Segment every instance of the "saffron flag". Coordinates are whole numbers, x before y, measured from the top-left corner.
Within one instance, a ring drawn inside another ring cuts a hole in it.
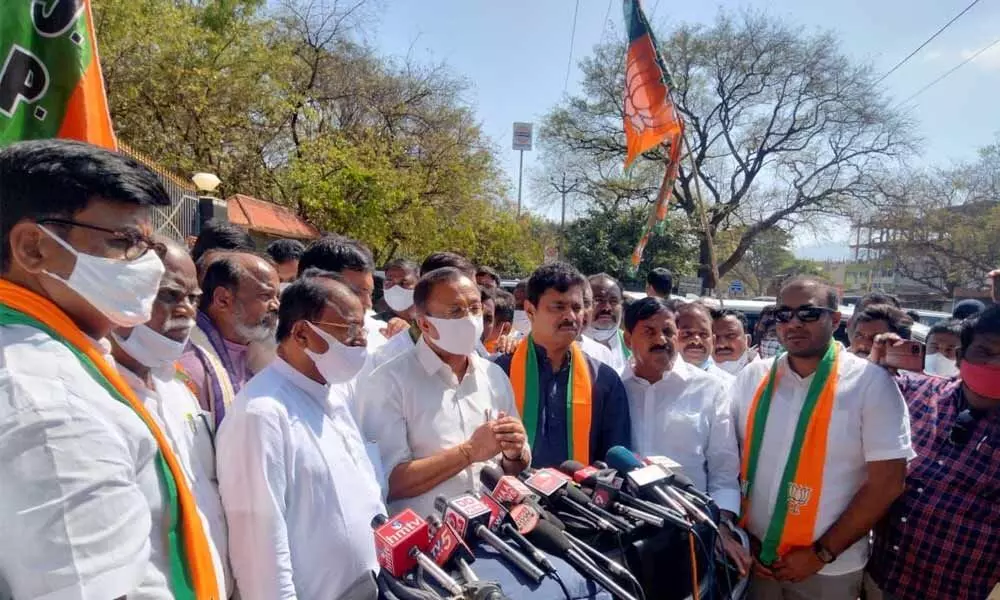
[[[6,0],[0,3],[0,147],[25,139],[68,138],[84,141],[111,149],[116,148],[98,56],[90,0]]]
[[[665,176],[655,202],[631,259],[632,270],[636,271],[649,238],[658,227],[662,228],[679,167],[684,128],[683,123],[671,99],[669,74],[639,0],[624,0],[624,16],[629,39],[626,62],[624,102],[624,127],[627,151],[625,167],[629,167],[639,155],[664,143],[668,145],[668,157]]]

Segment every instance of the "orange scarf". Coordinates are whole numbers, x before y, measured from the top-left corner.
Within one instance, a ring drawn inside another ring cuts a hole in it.
[[[178,599],[191,597],[197,600],[220,600],[217,580],[210,548],[195,501],[179,462],[162,432],[144,405],[116,370],[109,364],[67,314],[49,300],[27,289],[0,278],[0,304],[27,317],[25,321],[35,320],[56,340],[66,344],[77,356],[82,355],[96,367],[99,375],[110,385],[120,398],[124,400],[142,420],[157,442],[159,453],[168,468],[160,472],[166,490],[175,488],[179,513],[178,518],[183,548],[181,561],[171,560],[172,568],[180,567],[183,573],[171,573],[172,591]],[[175,510],[169,494],[164,500],[165,514],[172,515]],[[166,532],[168,536],[175,536],[177,521]],[[158,532],[154,523],[153,533]]]
[[[791,450],[784,467],[774,512],[761,545],[761,561],[767,566],[794,547],[809,547],[815,542],[815,528],[821,496],[830,424],[834,405],[840,356],[836,342],[831,342],[813,377],[794,434]],[[780,380],[779,359],[775,360],[770,372],[759,384],[748,412],[741,468],[742,500],[741,525],[746,528],[750,511],[750,499],[771,401]]]
[[[588,365],[584,354],[575,341],[570,347],[570,384],[567,390],[567,431],[568,453],[571,458],[585,464],[590,464],[590,437],[592,413],[592,389]],[[533,449],[537,428],[540,394],[538,380],[538,364],[533,338],[529,335],[517,347],[512,358],[510,370],[510,378],[514,391],[516,405],[523,421],[529,442]]]

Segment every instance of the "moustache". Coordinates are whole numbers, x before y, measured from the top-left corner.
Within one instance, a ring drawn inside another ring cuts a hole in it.
[[[558,329],[562,330],[565,329],[571,329],[575,330],[579,329],[579,324],[573,321],[565,321],[558,325]]]
[[[664,345],[655,345],[650,348],[650,352],[668,352],[672,351],[672,347]]]
[[[195,325],[195,320],[188,318],[169,318],[164,322],[163,331],[168,332],[183,330],[190,332]]]

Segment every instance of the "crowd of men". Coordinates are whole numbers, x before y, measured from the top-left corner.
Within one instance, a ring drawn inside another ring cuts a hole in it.
[[[486,464],[512,474],[573,459],[589,465],[616,445],[671,458],[722,510],[721,554],[751,579],[750,596],[759,599],[937,598],[983,600],[1000,580],[1000,307],[984,308],[930,328],[925,373],[892,369],[888,357],[910,337],[911,319],[888,297],[870,296],[847,323],[848,345],[834,339],[842,319],[836,290],[819,279],[800,277],[788,281],[751,331],[743,313],[672,299],[670,272],[655,268],[648,277],[647,297],[627,303],[621,284],[607,274],[584,275],[564,262],[544,265],[508,293],[495,270],[449,252],[385,264],[381,313],[373,305],[376,264],[362,242],[331,234],[308,244],[280,239],[259,253],[248,234],[226,223],[207,223],[192,249],[153,234],[149,211],[170,201],[154,173],[127,157],[71,141],[17,143],[0,151],[0,599],[328,599],[368,597],[378,568],[370,525],[373,516],[412,508],[422,515],[434,512],[434,499],[475,489]],[[750,533],[750,550],[740,544],[737,529]]]

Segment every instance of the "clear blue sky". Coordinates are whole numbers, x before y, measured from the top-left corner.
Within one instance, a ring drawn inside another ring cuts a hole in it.
[[[475,108],[487,134],[496,142],[510,179],[516,187],[518,154],[510,149],[512,121],[537,121],[564,96],[575,0],[385,0],[372,41],[386,55],[447,63],[454,73],[468,79],[472,85],[468,98]],[[880,70],[888,70],[956,14],[972,0],[775,0],[725,1],[716,3],[642,0],[656,30],[665,31],[678,21],[710,23],[720,9],[761,8],[810,30],[831,29],[841,37],[845,51],[859,60],[870,61]],[[1000,129],[1000,110],[996,109],[1000,90],[1000,44],[915,99],[912,116],[918,121],[925,148],[920,162],[945,165],[972,157],[976,148],[991,143]],[[1000,1],[984,0],[883,83],[900,101],[1000,36]],[[580,0],[568,89],[572,94],[580,77],[576,62],[607,36],[622,36],[621,0]],[[536,152],[525,154],[525,173],[536,165]],[[524,184],[525,204],[532,208],[531,188]],[[804,245],[838,240],[799,240]],[[811,253],[834,254],[824,248]],[[553,210],[540,210],[554,216]]]

